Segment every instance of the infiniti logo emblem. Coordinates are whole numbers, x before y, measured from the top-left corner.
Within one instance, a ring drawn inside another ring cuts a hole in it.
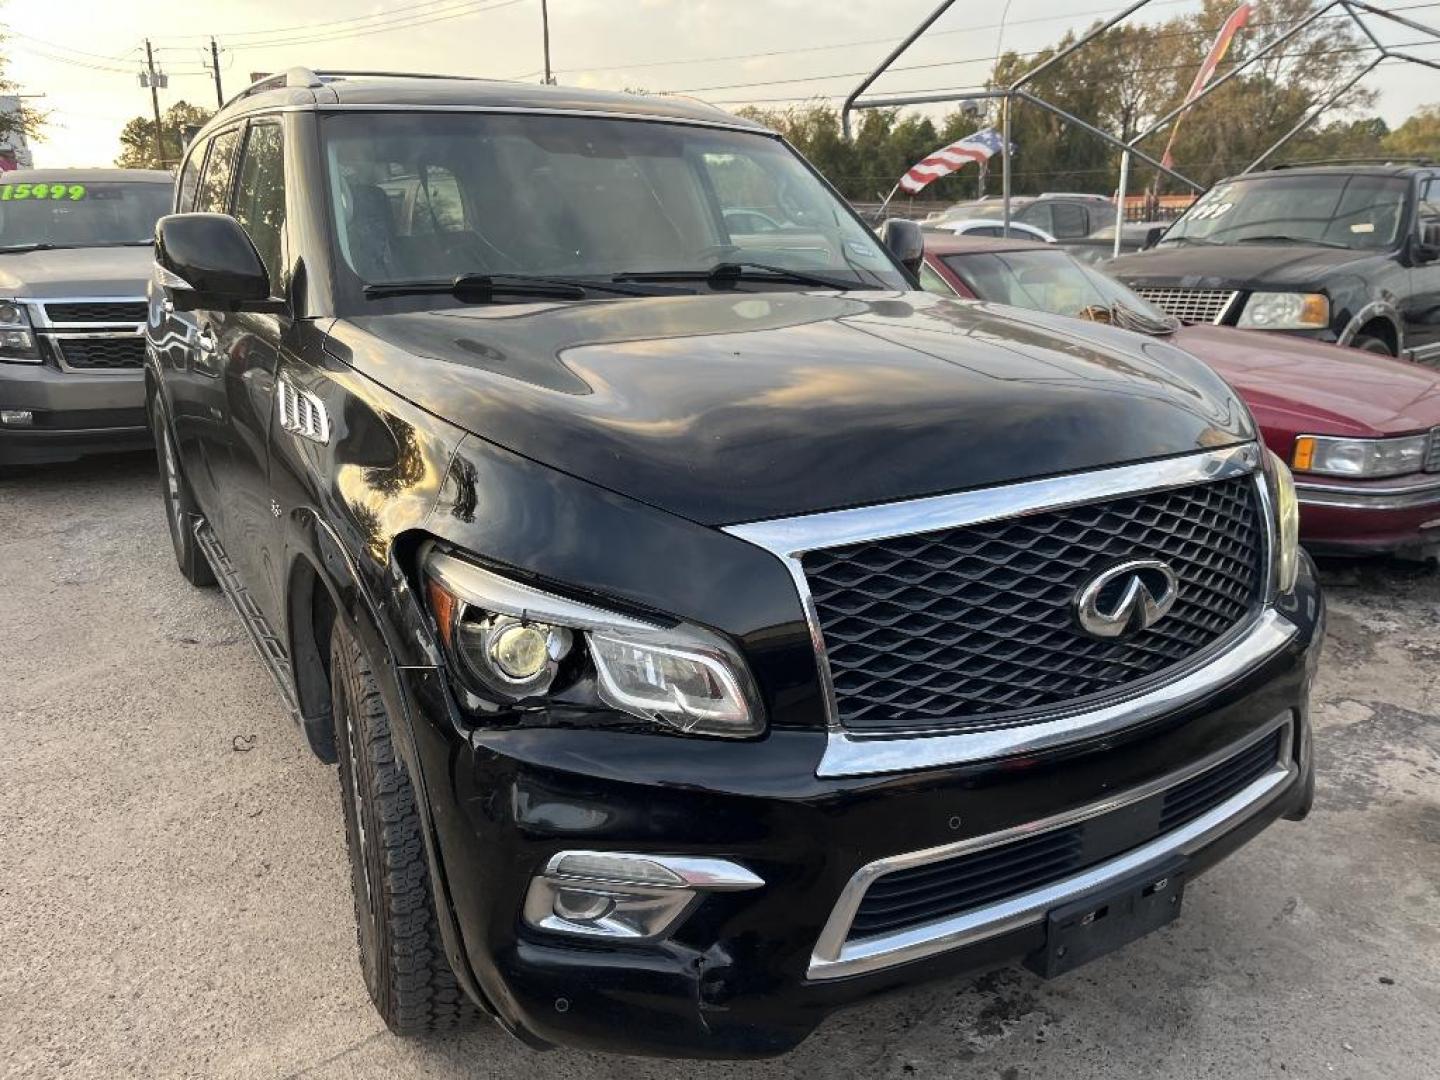
[[[1168,565],[1156,559],[1139,559],[1125,562],[1109,568],[1091,578],[1076,595],[1074,603],[1079,624],[1089,635],[1104,639],[1118,638],[1150,627],[1166,615],[1177,600],[1179,585],[1177,577]]]

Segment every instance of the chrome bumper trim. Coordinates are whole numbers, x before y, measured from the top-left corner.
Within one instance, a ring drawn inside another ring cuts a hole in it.
[[[1106,800],[1050,818],[944,846],[880,859],[863,867],[849,880],[817,941],[806,975],[811,980],[825,980],[870,973],[969,945],[1040,922],[1051,909],[1119,880],[1152,862],[1172,856],[1193,854],[1273,801],[1300,775],[1293,754],[1294,714],[1287,710],[1246,738],[1174,774]],[[850,941],[849,928],[870,885],[889,872],[942,861],[1036,835],[1105,814],[1159,794],[1194,777],[1270,735],[1278,727],[1285,731],[1274,768],[1196,820],[1067,879],[961,914],[914,927]]]
[[[1378,483],[1368,488],[1296,481],[1297,496],[1301,505],[1378,511],[1408,509],[1440,504],[1440,477],[1427,473],[1419,481],[1406,484]]]

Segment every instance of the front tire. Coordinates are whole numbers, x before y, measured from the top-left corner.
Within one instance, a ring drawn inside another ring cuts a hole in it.
[[[385,1023],[397,1035],[411,1035],[452,1030],[469,1022],[477,1013],[449,968],[440,936],[431,890],[429,870],[414,790],[404,766],[394,752],[388,715],[370,664],[354,636],[338,617],[333,627],[330,646],[332,710],[361,966],[369,995]]]
[[[1395,355],[1388,342],[1381,338],[1366,334],[1359,334],[1352,340],[1351,347],[1365,352],[1392,357]]]
[[[195,587],[208,587],[216,584],[214,573],[206,557],[197,544],[193,526],[199,512],[180,466],[179,458],[158,392],[151,405],[151,426],[155,439],[161,492],[176,561],[182,575]]]

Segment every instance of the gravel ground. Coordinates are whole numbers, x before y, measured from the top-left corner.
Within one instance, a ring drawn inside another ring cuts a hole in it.
[[[369,1006],[358,969],[335,773],[309,756],[221,595],[189,588],[175,570],[150,460],[141,457],[23,472],[0,479],[0,964],[0,1072],[7,1076],[440,1077],[759,1077],[1176,1078],[1440,1076],[1440,642],[1440,575],[1389,562],[1326,567],[1332,625],[1316,701],[1319,800],[1307,823],[1281,823],[1189,889],[1184,918],[1161,933],[1052,983],[1018,971],[928,985],[834,1017],[795,1053],[779,1061],[731,1066],[667,1063],[525,1049],[488,1024],[460,1037],[405,1042],[388,1035]]]

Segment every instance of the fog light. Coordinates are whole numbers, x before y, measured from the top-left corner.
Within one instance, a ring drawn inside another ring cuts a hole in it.
[[[523,919],[532,928],[570,935],[640,940],[655,940],[671,931],[707,892],[753,889],[764,885],[763,880],[745,868],[727,860],[702,857],[648,855],[584,851],[562,852],[551,858],[542,873],[532,880],[524,902]]]
[[[0,410],[0,424],[15,427],[28,427],[33,425],[34,417],[33,412],[29,410]]]
[[[555,892],[552,904],[553,913],[564,920],[578,923],[593,922],[602,918],[614,911],[616,904],[614,898],[605,894],[573,889],[561,889]]]

